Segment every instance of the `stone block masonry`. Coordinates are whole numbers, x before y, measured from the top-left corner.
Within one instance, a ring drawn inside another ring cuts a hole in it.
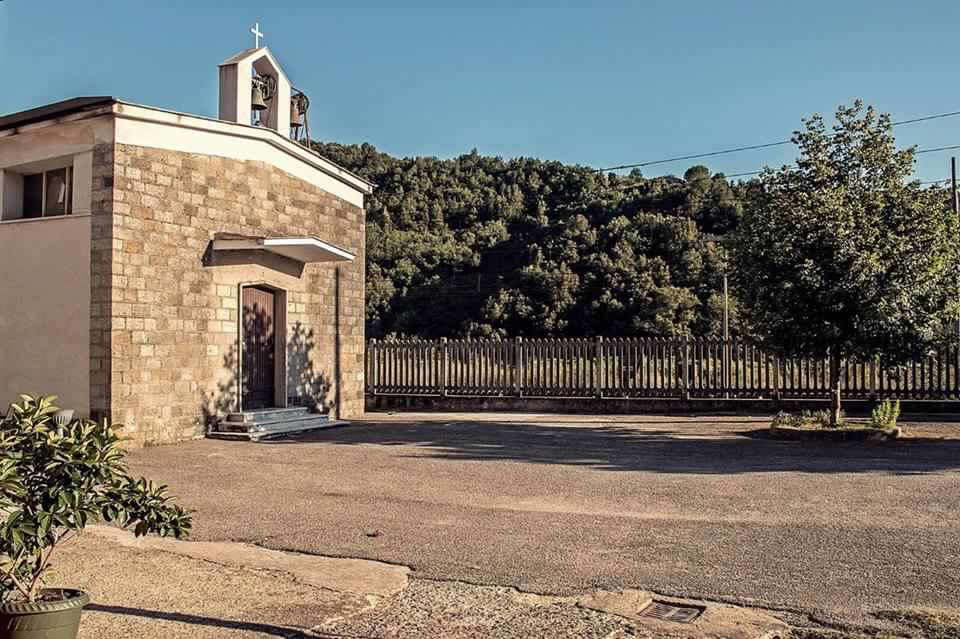
[[[112,286],[113,244],[114,152],[113,145],[104,143],[95,146],[93,154],[91,217],[91,249],[90,347],[90,410],[92,415],[109,415],[111,407],[111,336],[114,323],[112,316]]]
[[[287,360],[287,394],[296,399],[312,400],[345,420],[363,413],[364,301],[364,210],[268,164],[121,144],[95,149],[93,237],[92,243],[91,364],[92,408],[125,425],[132,442],[143,444],[171,442],[203,435],[208,419],[235,409],[237,390],[240,285],[260,283],[285,291],[287,348],[277,356]],[[257,236],[315,236],[357,255],[353,262],[307,264],[303,269],[262,258],[227,264],[210,263],[205,254],[217,233]]]

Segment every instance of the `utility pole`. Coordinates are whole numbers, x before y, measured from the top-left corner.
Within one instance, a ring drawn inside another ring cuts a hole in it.
[[[954,214],[960,214],[960,200],[958,200],[957,179],[957,165],[956,158],[954,155],[951,159],[951,181],[952,203]]]
[[[728,284],[728,277],[725,269],[723,275],[723,301],[724,305],[723,316],[723,364],[724,386],[725,390],[724,397],[729,397],[730,375],[730,354],[729,331],[729,307]]]
[[[723,300],[724,304],[723,317],[723,340],[729,340],[729,309],[728,286],[728,277],[726,272],[723,273]]]
[[[957,177],[957,168],[956,155],[951,158],[951,181],[952,209],[955,216],[960,216],[960,200],[958,200]],[[956,334],[959,339],[960,337],[960,318],[958,318],[956,326]],[[960,374],[960,368],[958,368],[958,374]],[[958,366],[960,366],[960,362],[958,362]]]

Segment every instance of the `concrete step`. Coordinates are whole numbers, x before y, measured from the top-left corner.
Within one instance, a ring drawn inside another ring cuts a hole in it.
[[[324,428],[346,424],[347,422],[330,419],[327,415],[306,413],[291,413],[281,416],[276,414],[271,421],[251,421],[245,422],[225,420],[219,422],[215,430],[207,435],[210,437],[224,439],[244,439],[254,441],[270,437]]]
[[[310,418],[285,422],[277,422],[266,425],[257,425],[256,429],[251,429],[248,433],[252,441],[284,435],[333,427],[347,424],[349,422],[338,420],[332,420],[326,416],[315,416]]]
[[[214,429],[215,432],[224,433],[246,433],[250,424],[237,421],[220,420],[215,426]]]
[[[228,414],[226,421],[233,423],[263,423],[281,421],[284,419],[295,419],[307,416],[311,414],[309,407],[288,407],[286,408],[275,408],[248,410],[241,412]]]

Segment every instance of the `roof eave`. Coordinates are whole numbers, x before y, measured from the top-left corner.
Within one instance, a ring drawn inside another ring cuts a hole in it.
[[[4,116],[0,116],[0,131],[21,127],[48,120],[52,120],[76,113],[118,103],[121,101],[112,96],[83,96],[60,101],[14,113]]]

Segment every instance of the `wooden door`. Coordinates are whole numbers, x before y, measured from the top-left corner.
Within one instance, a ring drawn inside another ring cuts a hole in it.
[[[259,287],[243,287],[243,329],[242,333],[243,345],[242,354],[243,410],[271,407],[275,405],[275,391],[276,333],[274,325],[276,314],[276,297],[272,290]]]

